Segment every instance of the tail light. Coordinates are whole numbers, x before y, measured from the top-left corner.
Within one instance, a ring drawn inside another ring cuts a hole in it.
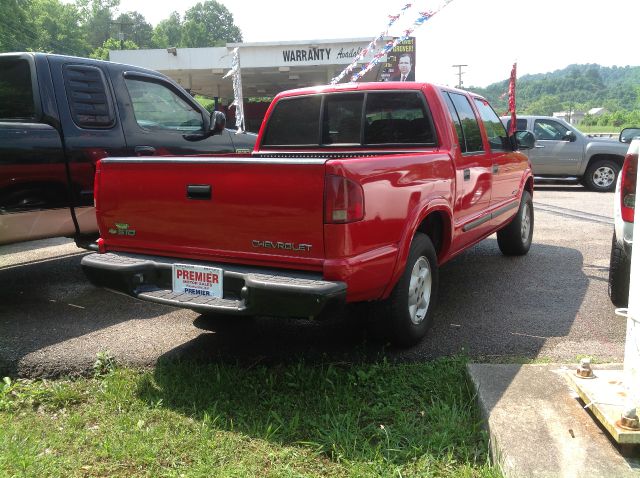
[[[364,193],[362,187],[356,182],[341,176],[327,175],[325,179],[325,209],[324,211],[325,223],[330,224],[339,224],[355,222],[363,219],[364,215]]]
[[[628,154],[625,159],[621,175],[621,183],[620,187],[621,195],[621,213],[622,219],[626,222],[634,222],[635,197],[638,168],[638,153],[633,154]]]

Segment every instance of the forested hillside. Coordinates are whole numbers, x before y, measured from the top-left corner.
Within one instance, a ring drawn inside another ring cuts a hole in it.
[[[595,107],[605,107],[610,113],[601,118],[587,118],[585,122],[602,125],[623,126],[629,123],[640,124],[640,66],[606,67],[595,64],[571,65],[563,69],[548,73],[529,75],[525,75],[517,79],[517,112],[521,114],[536,114],[549,115],[556,111],[586,111]],[[500,114],[508,110],[507,103],[508,79],[483,88],[471,87],[468,88],[487,97]]]

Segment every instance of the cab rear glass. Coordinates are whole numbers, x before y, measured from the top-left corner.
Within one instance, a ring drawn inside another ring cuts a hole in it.
[[[387,146],[391,145],[406,146],[435,146],[436,136],[430,112],[421,93],[414,91],[400,92],[396,91],[382,92],[361,92],[335,93],[285,98],[279,101],[269,119],[262,146],[269,147],[332,147]]]

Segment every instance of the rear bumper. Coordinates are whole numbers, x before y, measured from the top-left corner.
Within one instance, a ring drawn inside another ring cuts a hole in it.
[[[235,265],[121,253],[89,254],[83,258],[81,264],[86,275],[94,285],[111,289],[142,300],[191,309],[201,313],[221,313],[233,315],[260,315],[286,317],[317,317],[321,313],[337,309],[345,303],[347,285],[343,282],[323,281],[320,275],[301,271],[287,271]],[[204,265],[221,268],[223,272],[223,298],[215,298],[186,294],[178,294],[171,291],[173,263]]]

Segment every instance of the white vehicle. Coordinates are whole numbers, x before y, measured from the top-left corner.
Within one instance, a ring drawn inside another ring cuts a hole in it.
[[[629,148],[625,158],[623,167],[618,179],[614,199],[614,231],[611,249],[609,277],[609,295],[613,304],[618,307],[626,307],[628,303],[630,276],[630,269],[632,249],[636,186],[638,171],[638,157],[640,150],[640,128],[629,128],[622,131],[619,141],[630,142]]]
[[[546,116],[524,116],[517,116],[517,130],[531,130],[536,138],[535,148],[525,151],[532,165],[534,177],[543,179],[565,179],[578,180],[588,189],[601,192],[613,191],[628,146],[621,141],[605,138],[589,137],[562,119]],[[503,116],[501,120],[508,130],[511,117]]]

